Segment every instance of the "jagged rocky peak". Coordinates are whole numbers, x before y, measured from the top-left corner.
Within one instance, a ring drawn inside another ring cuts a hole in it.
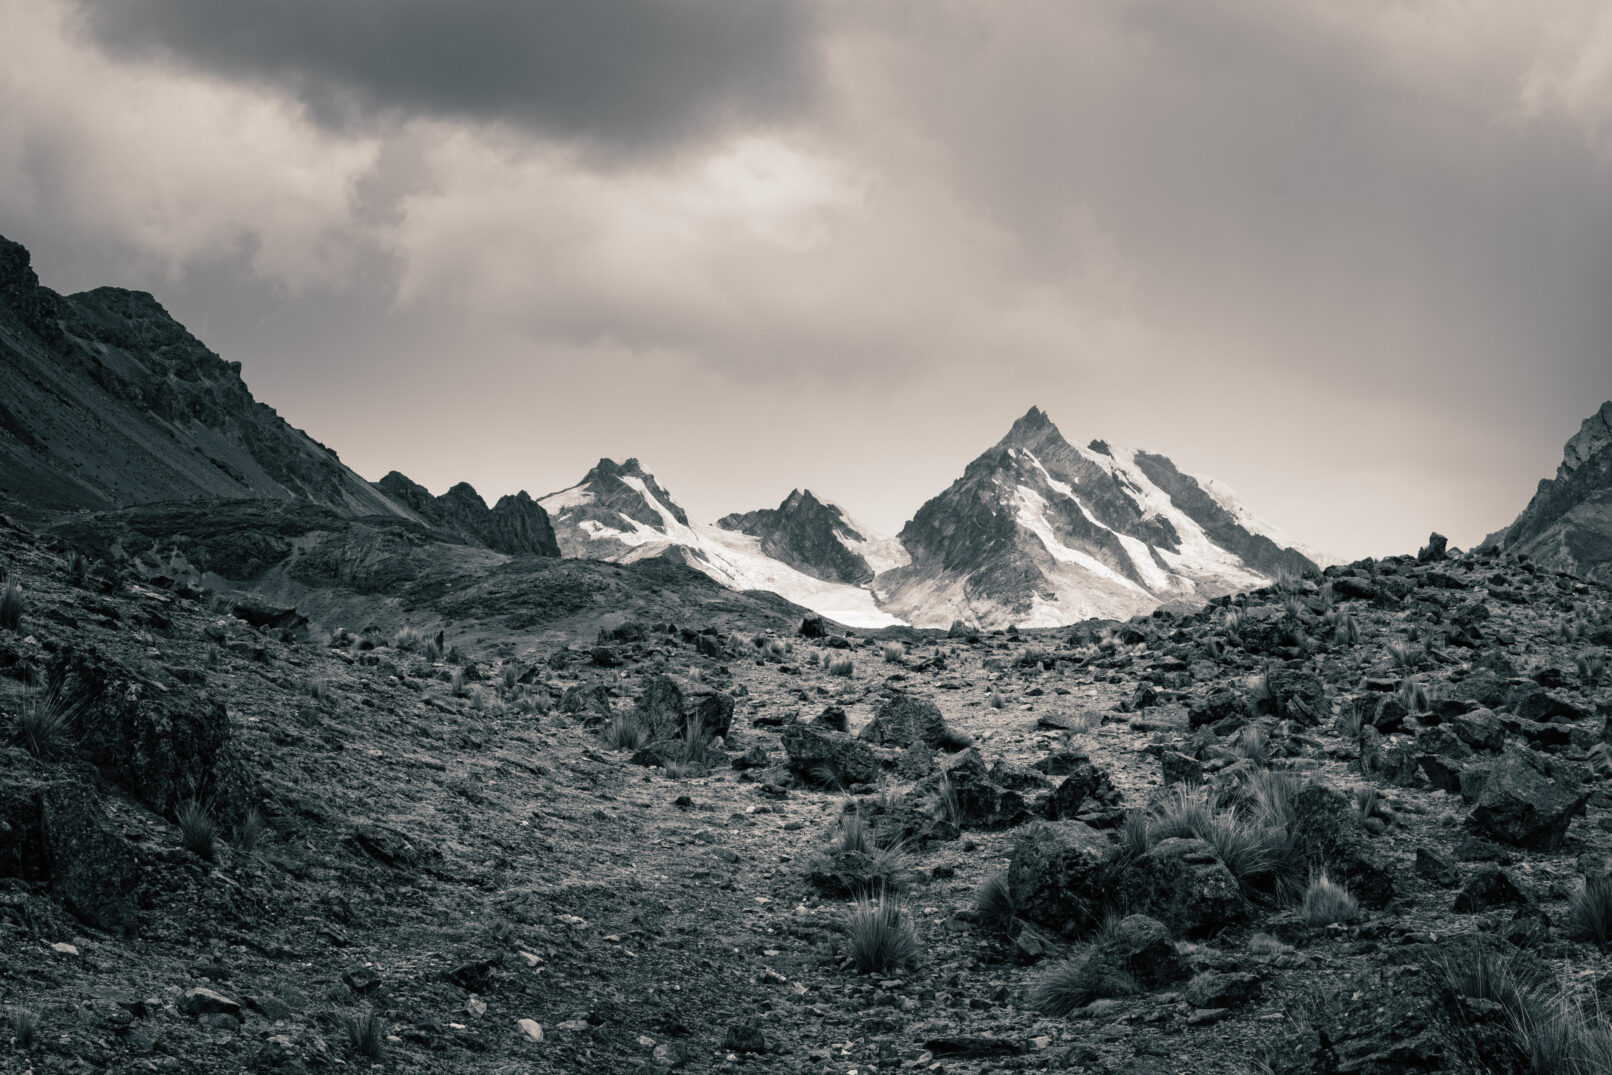
[[[1579,431],[1565,444],[1563,460],[1558,469],[1558,478],[1566,477],[1612,445],[1612,401],[1607,401],[1592,415],[1583,422]]]
[[[1564,446],[1563,459],[1554,478],[1542,480],[1528,505],[1499,539],[1506,550],[1526,555],[1549,568],[1612,584],[1612,400],[1583,422],[1580,429]]]
[[[827,581],[860,584],[870,581],[876,572],[866,557],[852,548],[866,543],[870,539],[838,506],[819,499],[809,490],[794,489],[777,508],[730,514],[717,521],[719,527],[758,538],[762,552],[804,573]]]
[[[605,457],[592,467],[578,484],[545,496],[537,501],[549,514],[563,555],[605,559],[635,556],[668,546],[695,543],[687,513],[634,457],[619,463]]]
[[[381,491],[406,506],[435,528],[469,542],[511,555],[560,556],[560,551],[547,512],[525,492],[503,496],[491,509],[471,484],[459,482],[440,496],[434,496],[423,486],[393,470],[375,484]]]
[[[1261,586],[1277,573],[1313,570],[1316,565],[1275,530],[1246,511],[1217,483],[1183,474],[1166,457],[1119,448],[1100,440],[1076,449],[1039,406],[1030,408],[998,443],[970,463],[959,480],[921,507],[899,536],[912,562],[877,579],[886,608],[920,626],[941,625],[955,618],[988,626],[1050,626],[1093,616],[1128,616],[1165,605],[1185,605],[1231,591]]]

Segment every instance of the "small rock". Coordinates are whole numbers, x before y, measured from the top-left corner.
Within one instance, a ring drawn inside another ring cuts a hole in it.
[[[195,987],[184,992],[178,1006],[182,1014],[194,1017],[210,1014],[222,1013],[238,1017],[241,1011],[241,1004],[205,987]]]
[[[523,1036],[533,1042],[542,1042],[544,1038],[543,1027],[537,1022],[530,1018],[522,1018],[517,1023],[517,1028]]]

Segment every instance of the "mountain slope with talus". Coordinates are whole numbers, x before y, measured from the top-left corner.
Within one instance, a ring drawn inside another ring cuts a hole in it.
[[[1525,554],[1544,566],[1612,585],[1612,400],[1587,419],[1564,447],[1563,459],[1554,478],[1542,480],[1529,504],[1499,539],[1506,551]]]
[[[1043,411],[1033,407],[1000,442],[974,460],[948,489],[922,506],[899,536],[912,562],[880,575],[873,584],[883,608],[917,626],[941,626],[955,619],[984,626],[1055,626],[1093,617],[1126,617],[1162,607],[1191,605],[1228,592],[1260,587],[1279,575],[1314,570],[1315,562],[1237,504],[1224,487],[1183,473],[1165,456],[1117,448],[1098,440],[1081,449],[1069,444]]]
[[[36,511],[102,510],[160,501],[205,498],[251,498],[312,503],[350,516],[381,515],[415,518],[410,511],[346,467],[332,451],[287,423],[270,407],[256,400],[240,377],[240,363],[225,361],[194,337],[148,293],[107,287],[63,297],[40,284],[24,247],[0,237],[0,493]]]

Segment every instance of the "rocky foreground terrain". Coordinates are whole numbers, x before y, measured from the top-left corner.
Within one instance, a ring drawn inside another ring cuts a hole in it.
[[[1182,613],[1032,632],[852,631],[668,574],[614,583],[622,611],[577,610],[524,632],[472,617],[443,594],[375,604],[372,624],[355,597],[308,612],[232,589],[180,551],[161,564],[81,528],[39,534],[6,522],[0,536],[0,951],[0,1069],[17,1071],[794,1072],[1569,1072],[1606,1070],[1612,1034],[1600,1013],[1612,991],[1612,798],[1605,790],[1612,596],[1605,587],[1492,553],[1448,555],[1436,540],[1421,555],[1335,567]]]

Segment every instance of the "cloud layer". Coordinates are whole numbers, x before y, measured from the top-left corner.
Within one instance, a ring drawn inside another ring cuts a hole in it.
[[[29,243],[49,282],[148,286],[220,352],[245,360],[256,391],[372,475],[396,467],[436,488],[466,478],[489,494],[569,485],[597,456],[639,454],[698,515],[756,507],[804,483],[892,530],[1033,402],[1046,407],[1069,435],[1148,447],[1236,486],[1252,507],[1312,543],[1351,555],[1403,551],[1436,527],[1465,544],[1508,522],[1583,416],[1611,392],[1612,20],[1592,2],[1363,4],[1341,0],[978,5],[954,0],[753,4],[730,0],[246,5],[185,0],[0,0],[0,18],[20,41],[0,82],[0,232]]]

